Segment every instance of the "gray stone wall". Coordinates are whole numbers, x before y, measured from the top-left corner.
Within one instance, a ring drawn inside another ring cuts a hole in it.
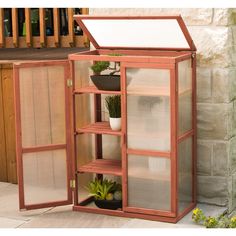
[[[201,202],[225,206],[231,211],[236,207],[236,9],[219,9],[206,8],[204,9],[90,9],[90,15],[172,15],[181,14],[197,47],[197,107],[198,113],[197,117],[198,139],[198,161],[197,165],[198,183],[198,201]]]

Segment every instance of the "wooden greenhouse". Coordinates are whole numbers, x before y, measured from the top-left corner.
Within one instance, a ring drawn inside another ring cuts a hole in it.
[[[96,49],[69,55],[68,60],[19,63],[14,66],[17,148],[20,209],[32,209],[70,204],[74,203],[72,210],[128,217],[132,217],[171,222],[176,222],[196,206],[196,56],[196,49],[181,16],[146,16],[118,17],[74,15],[75,19]],[[100,208],[95,205],[95,197],[88,194],[87,187],[95,178],[101,181],[107,179],[121,183],[122,205],[115,210]],[[101,74],[110,72],[111,65],[118,64],[119,69],[120,89],[103,90],[96,88],[90,78],[93,66],[99,62],[105,62],[109,64]],[[106,103],[108,97],[117,95],[121,100],[121,130],[111,130]]]

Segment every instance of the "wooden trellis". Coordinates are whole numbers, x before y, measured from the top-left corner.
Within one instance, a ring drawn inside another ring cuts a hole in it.
[[[61,27],[60,16],[60,9],[56,8],[53,8],[53,27],[54,31],[53,35],[47,36],[46,30],[45,17],[46,8],[40,8],[38,13],[39,23],[39,35],[34,37],[32,30],[32,19],[31,8],[24,8],[24,16],[25,20],[24,25],[24,35],[22,36],[19,32],[19,22],[18,9],[13,7],[10,11],[11,16],[9,20],[10,20],[11,31],[11,35],[6,35],[5,30],[5,24],[4,20],[6,20],[4,16],[4,9],[0,7],[0,48],[25,48],[30,47],[37,48],[48,47],[46,48],[57,47],[81,47],[88,46],[88,41],[86,35],[75,35],[74,28],[75,23],[73,19],[74,12],[74,8],[66,8],[67,16],[67,22],[68,32],[66,35],[62,35],[60,31]],[[88,14],[88,8],[82,8],[81,11],[82,14]]]

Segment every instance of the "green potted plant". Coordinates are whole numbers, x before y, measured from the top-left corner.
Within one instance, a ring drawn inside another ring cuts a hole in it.
[[[100,90],[120,91],[120,75],[115,75],[115,73],[119,73],[120,71],[120,63],[118,62],[114,62],[112,63],[108,61],[95,61],[93,65],[90,67],[93,72],[93,76],[92,74],[90,77],[96,87]],[[101,74],[101,73],[106,70],[110,70],[110,73],[108,74]],[[121,54],[109,54],[109,56],[121,56]]]
[[[89,194],[89,195],[94,197],[94,201],[96,206],[100,208],[109,209],[115,210],[122,207],[122,188],[121,184],[119,184],[111,180],[106,179],[106,178],[102,180],[96,178],[95,180],[90,182],[88,186]]]
[[[117,131],[121,130],[121,99],[120,95],[116,95],[112,96],[107,96],[105,99],[105,103],[107,110],[108,108],[109,116],[109,120],[110,126],[112,130]]]

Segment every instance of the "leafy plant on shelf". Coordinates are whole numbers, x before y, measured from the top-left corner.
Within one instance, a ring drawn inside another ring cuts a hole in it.
[[[109,116],[113,118],[120,118],[121,116],[121,99],[120,95],[116,95],[112,96],[107,96],[105,99],[106,108],[107,108],[109,112]]]
[[[97,200],[114,200],[112,199],[118,200],[122,200],[121,188],[121,184],[119,184],[111,180],[106,179],[106,178],[102,180],[96,178],[95,180],[90,182],[88,186],[89,193],[90,193],[89,195],[94,197],[96,201]]]
[[[96,75],[101,75],[101,71],[102,72],[108,69],[112,71],[108,74],[110,75],[114,75],[116,73],[120,72],[120,62],[114,62],[112,67],[111,64],[109,61],[97,61],[89,68],[91,68],[95,76]],[[112,54],[107,54],[110,56],[122,56],[122,54],[114,53]]]
[[[207,228],[236,228],[236,216],[231,217],[231,218],[226,216],[225,214],[222,214],[216,217],[208,216],[205,215],[201,209],[197,208],[196,207],[193,211],[192,218],[195,223],[203,225]]]

